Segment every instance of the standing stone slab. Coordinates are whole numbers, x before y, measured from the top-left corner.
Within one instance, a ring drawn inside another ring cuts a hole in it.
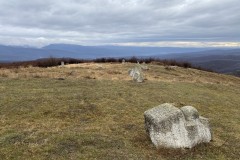
[[[148,110],[144,113],[145,121],[145,127],[148,134],[153,144],[158,148],[162,147],[169,148],[191,148],[200,143],[205,142],[209,142],[211,139],[211,134],[208,121],[206,118],[199,116],[198,111],[194,107],[188,106],[182,107],[180,110],[171,104],[166,103]]]
[[[129,74],[132,78],[134,82],[135,81],[140,83],[144,81],[144,77],[142,72],[141,69],[142,68],[136,67],[129,70]]]
[[[141,65],[141,68],[144,70],[149,70],[149,68],[144,61]]]

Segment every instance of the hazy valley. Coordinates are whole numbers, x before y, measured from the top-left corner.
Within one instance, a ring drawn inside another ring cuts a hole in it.
[[[40,48],[32,48],[8,46],[0,46],[0,62],[26,61],[39,59],[52,57],[59,58],[63,58],[92,59],[100,58],[104,57],[127,58],[135,56],[141,58],[152,57],[162,59],[169,59],[179,61],[184,61],[192,63],[195,66],[199,66],[203,68],[212,70],[217,72],[222,73],[230,74],[238,76],[240,75],[240,49],[212,48],[191,48],[169,47],[135,47],[113,46],[85,46],[65,44],[53,44]]]

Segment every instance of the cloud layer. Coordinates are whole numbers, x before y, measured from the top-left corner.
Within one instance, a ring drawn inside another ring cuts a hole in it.
[[[186,46],[201,44],[209,45],[240,46],[240,0],[203,0],[199,1],[195,0],[123,0],[69,0],[65,1],[59,0],[50,0],[46,1],[40,0],[0,0],[0,44],[27,45],[41,46],[52,43],[70,43],[87,45],[106,44],[131,45],[137,45],[172,46],[179,44]]]

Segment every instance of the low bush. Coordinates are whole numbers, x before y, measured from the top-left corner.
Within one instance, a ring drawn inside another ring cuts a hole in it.
[[[192,68],[206,71],[213,72],[212,70],[204,69],[200,67],[196,66],[193,66],[191,63],[187,62],[181,62],[174,60],[170,60],[155,58],[149,57],[151,58],[140,58],[134,57],[126,58],[99,58],[90,60],[84,59],[63,58],[58,58],[50,57],[51,58],[40,59],[32,61],[13,62],[11,63],[0,63],[0,68],[10,68],[29,67],[29,66],[36,67],[51,67],[61,65],[62,60],[65,64],[90,63],[90,62],[99,63],[121,63],[123,59],[125,59],[125,62],[133,63],[137,63],[137,62],[141,63],[145,62],[146,64],[151,63],[167,66],[177,66],[185,68]]]

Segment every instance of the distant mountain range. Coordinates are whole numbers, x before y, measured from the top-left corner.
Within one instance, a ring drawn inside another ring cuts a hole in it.
[[[67,44],[50,44],[50,45],[40,48],[23,47],[13,46],[8,46],[0,45],[0,62],[4,62],[25,61],[46,58],[50,57],[63,58],[61,57],[69,58],[88,59],[92,59],[104,57],[130,57],[134,56],[139,57],[154,57],[164,59],[174,59],[178,61],[187,61],[191,63],[196,66],[201,66],[202,68],[211,69],[218,72],[232,74],[240,74],[240,49],[212,48],[191,48],[169,47],[141,47],[119,46],[86,46]]]
[[[142,56],[147,56],[163,54],[172,53],[185,53],[197,51],[202,51],[207,49],[205,48],[188,48],[166,47],[142,47],[108,46],[83,46],[79,45],[61,44],[53,44],[40,48],[19,47],[15,46],[6,46],[0,45],[0,61],[22,61],[39,59],[44,58],[52,57],[63,58],[61,57],[71,58],[92,59],[104,57],[121,57]]]

